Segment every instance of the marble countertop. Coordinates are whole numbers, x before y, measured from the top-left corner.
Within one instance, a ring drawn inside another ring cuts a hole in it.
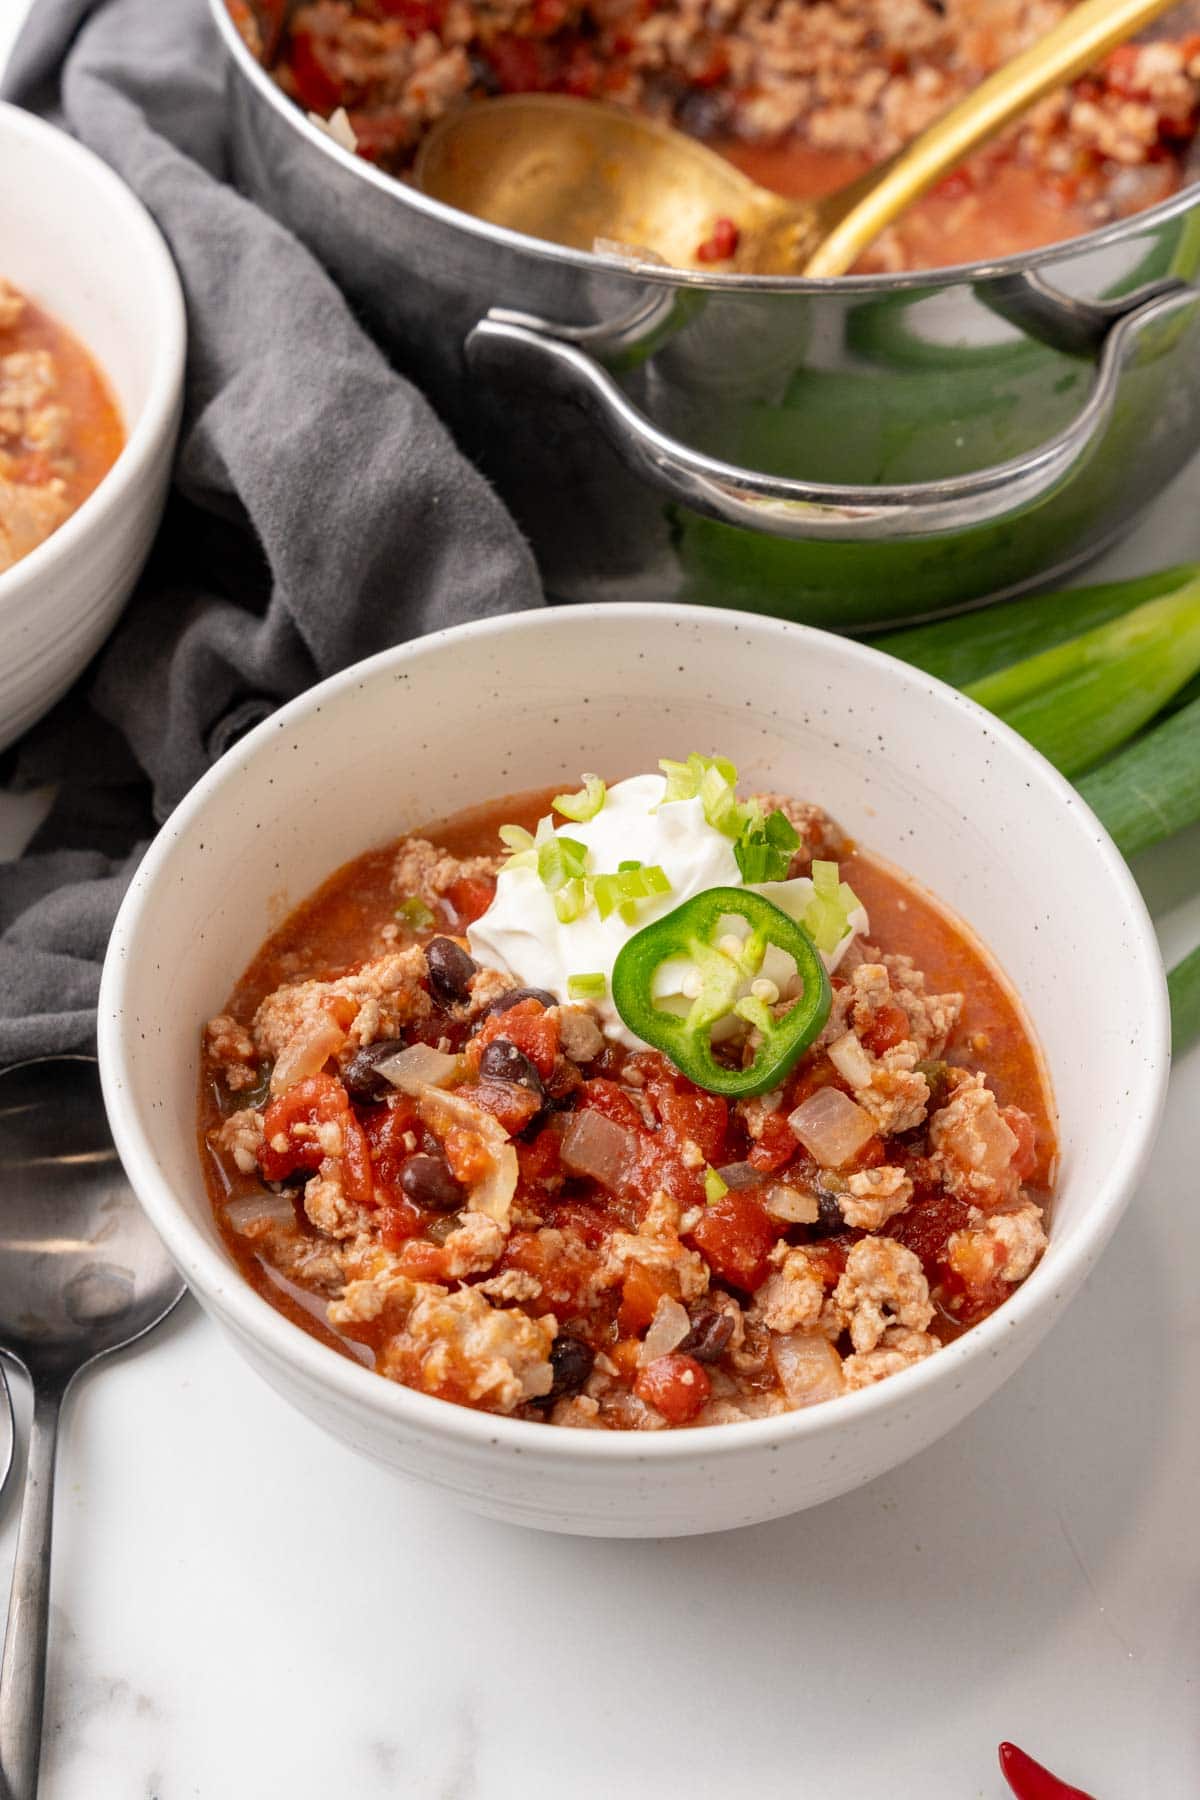
[[[1163,1800],[1200,1791],[1197,1494],[1200,1490],[1197,1133],[1200,1049],[1176,1068],[1162,1136],[1142,1190],[1087,1288],[1029,1364],[993,1401],[922,1457],[843,1500],[788,1520],[719,1537],[635,1544],[546,1537],[477,1518],[366,1463],[322,1436],[259,1382],[190,1299],[145,1345],[82,1379],[68,1404],[60,1455],[42,1800],[328,1800],[639,1797],[716,1800],[751,1794],[813,1800],[1003,1800],[995,1745],[1011,1737],[1100,1800]],[[1200,830],[1143,859],[1137,870],[1170,961],[1200,939]],[[1200,554],[1200,463],[1194,464],[1094,579]],[[0,1500],[0,1596],[7,1591],[21,1474],[20,1460]],[[0,855],[17,849],[37,807],[0,796]],[[0,64],[24,1],[0,0]]]

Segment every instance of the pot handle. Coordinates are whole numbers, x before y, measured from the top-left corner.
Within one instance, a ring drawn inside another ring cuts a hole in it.
[[[1111,417],[1123,371],[1143,356],[1153,357],[1162,330],[1173,339],[1200,298],[1197,289],[1177,283],[1147,299],[1143,290],[1114,320],[1099,345],[1095,380],[1077,417],[1058,434],[1023,455],[959,477],[908,484],[858,486],[817,483],[750,470],[713,458],[664,433],[632,402],[611,375],[579,345],[590,335],[517,312],[494,308],[472,330],[465,343],[466,360],[475,374],[519,387],[535,386],[580,407],[628,468],[677,503],[722,523],[785,539],[826,540],[914,539],[1002,521],[1048,499],[1081,469],[1095,449]]]

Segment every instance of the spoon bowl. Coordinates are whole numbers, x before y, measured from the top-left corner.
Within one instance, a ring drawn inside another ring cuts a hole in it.
[[[671,127],[615,106],[561,94],[517,94],[473,102],[445,116],[425,137],[413,168],[417,186],[436,199],[492,223],[571,248],[612,250],[634,260],[690,268],[717,263],[744,273],[831,277],[842,274],[904,209],[1048,92],[1073,78],[1176,4],[1178,0],[1081,0],[1052,30],[995,72],[900,151],[836,191],[815,199],[786,199],[759,186],[706,146]]]
[[[183,1284],[125,1180],[110,1134],[94,1058],[62,1055],[18,1064],[0,1073],[0,1351],[25,1370],[33,1389],[33,1420],[0,1681],[0,1791],[7,1800],[35,1800],[43,1705],[55,1445],[60,1404],[74,1376],[97,1359],[136,1340],[166,1316],[183,1294]]]

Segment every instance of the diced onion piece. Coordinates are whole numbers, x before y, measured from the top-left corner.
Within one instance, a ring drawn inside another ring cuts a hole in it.
[[[407,1047],[377,1065],[375,1070],[398,1090],[408,1095],[417,1095],[425,1087],[441,1088],[450,1085],[459,1074],[459,1059],[430,1045],[419,1043]]]
[[[777,1220],[791,1224],[814,1224],[819,1216],[819,1203],[816,1194],[782,1183],[775,1183],[767,1188],[760,1202],[767,1213]]]
[[[671,1353],[684,1341],[691,1329],[691,1320],[686,1310],[677,1299],[665,1294],[659,1297],[655,1313],[637,1356],[638,1365],[643,1367],[661,1356]]]
[[[840,1168],[854,1157],[875,1133],[876,1127],[869,1114],[839,1089],[822,1086],[788,1116],[788,1125],[821,1167]]]
[[[573,1115],[563,1135],[560,1151],[561,1163],[570,1173],[590,1178],[609,1188],[616,1186],[635,1149],[633,1134],[598,1112],[586,1110]]]
[[[828,1047],[829,1059],[841,1075],[856,1089],[869,1086],[872,1072],[871,1058],[862,1043],[852,1031],[847,1031]]]
[[[421,1121],[441,1137],[454,1128],[472,1132],[488,1151],[490,1167],[487,1174],[469,1190],[469,1210],[485,1213],[506,1229],[519,1174],[517,1154],[501,1124],[493,1115],[457,1094],[425,1085],[416,1094]]]
[[[320,1010],[311,1023],[303,1025],[284,1046],[273,1068],[270,1085],[272,1096],[280,1096],[300,1081],[321,1071],[329,1059],[340,1051],[345,1043],[348,1033],[328,1011]]]
[[[749,1162],[744,1161],[724,1165],[716,1171],[726,1188],[743,1189],[760,1185],[763,1180],[763,1173]]]
[[[798,1331],[785,1336],[771,1336],[769,1347],[772,1361],[790,1408],[799,1408],[837,1397],[843,1390],[841,1359],[833,1345],[821,1333]]]
[[[606,794],[605,782],[597,775],[585,773],[581,776],[583,788],[578,793],[557,795],[552,802],[554,808],[565,817],[575,822],[585,822],[593,818],[603,807]]]
[[[229,1200],[223,1208],[225,1218],[231,1229],[239,1235],[248,1236],[257,1235],[257,1228],[271,1224],[295,1225],[295,1209],[290,1195],[262,1192]]]

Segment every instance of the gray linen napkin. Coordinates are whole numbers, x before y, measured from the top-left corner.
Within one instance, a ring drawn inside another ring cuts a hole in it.
[[[190,337],[185,415],[169,511],[149,566],[121,624],[75,689],[5,760],[10,786],[60,783],[57,806],[22,860],[0,865],[0,1062],[91,1044],[101,961],[115,909],[150,834],[217,755],[280,703],[354,659],[441,626],[542,603],[536,568],[523,538],[482,476],[466,462],[421,396],[390,369],[314,259],[293,237],[226,186],[222,58],[202,0],[38,0],[6,76],[5,96],[56,118],[108,161],[146,203],[170,244],[185,289]]]

